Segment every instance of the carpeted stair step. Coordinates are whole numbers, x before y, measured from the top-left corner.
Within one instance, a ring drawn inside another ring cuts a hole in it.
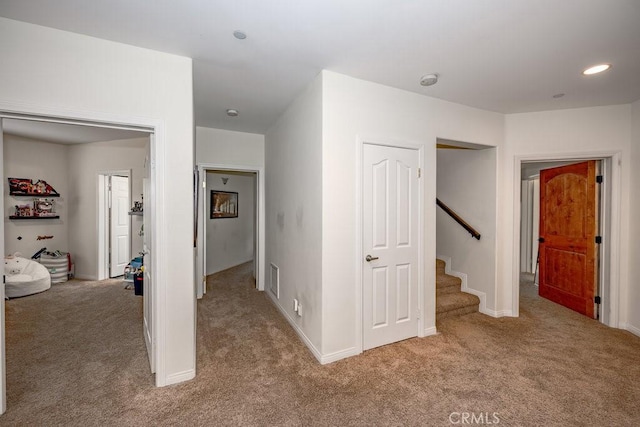
[[[461,278],[453,276],[444,274],[437,274],[436,279],[436,296],[441,295],[459,292],[461,292]]]
[[[480,301],[478,297],[474,295],[462,292],[447,294],[437,297],[436,306],[436,319],[441,320],[448,317],[459,316],[476,312],[478,311],[479,303]]]
[[[441,260],[436,260],[436,320],[438,321],[450,317],[458,316],[478,312],[480,300],[477,296],[467,293],[461,292],[461,279],[457,277],[445,274],[446,264]]]

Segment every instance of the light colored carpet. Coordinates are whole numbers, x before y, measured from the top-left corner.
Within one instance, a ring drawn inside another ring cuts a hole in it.
[[[72,425],[351,426],[450,426],[450,413],[498,414],[501,426],[631,426],[640,423],[640,339],[627,332],[609,328],[536,296],[534,286],[522,284],[521,317],[495,319],[478,313],[439,321],[440,335],[421,339],[412,339],[368,351],[362,355],[324,366],[318,364],[263,293],[254,290],[248,264],[209,277],[209,292],[198,304],[198,377],[191,382],[159,389],[153,387],[141,332],[141,300],[118,284],[75,282],[55,286],[45,293],[7,302],[8,412],[0,418],[1,425]]]

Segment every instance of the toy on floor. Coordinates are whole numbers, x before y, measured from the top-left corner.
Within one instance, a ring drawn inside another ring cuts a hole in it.
[[[144,267],[143,264],[143,257],[139,256],[132,259],[129,264],[125,267],[124,272],[125,289],[134,289],[135,295],[142,295],[142,284]]]

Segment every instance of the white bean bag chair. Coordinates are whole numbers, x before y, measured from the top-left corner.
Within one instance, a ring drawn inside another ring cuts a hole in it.
[[[10,256],[5,258],[5,274],[6,278],[5,295],[8,298],[20,297],[45,291],[51,287],[51,279],[50,274],[46,267],[35,261],[17,256]]]

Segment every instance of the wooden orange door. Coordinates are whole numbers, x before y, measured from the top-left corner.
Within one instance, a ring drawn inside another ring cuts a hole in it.
[[[596,244],[597,222],[596,161],[590,161],[540,171],[540,245],[539,260],[540,266],[539,295],[590,317],[594,318],[594,297],[596,290],[597,259]]]

